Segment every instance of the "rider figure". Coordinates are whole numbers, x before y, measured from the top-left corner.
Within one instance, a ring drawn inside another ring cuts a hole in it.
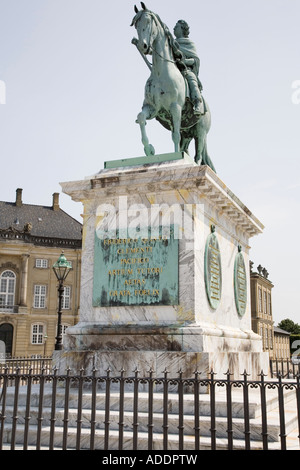
[[[201,95],[202,85],[198,77],[200,65],[200,60],[197,54],[195,45],[189,38],[189,25],[183,20],[179,20],[174,27],[174,34],[176,38],[175,46],[178,46],[178,50],[175,50],[174,53],[178,67],[187,80],[189,87],[191,97],[194,107],[194,112],[199,115],[203,114],[203,103]]]

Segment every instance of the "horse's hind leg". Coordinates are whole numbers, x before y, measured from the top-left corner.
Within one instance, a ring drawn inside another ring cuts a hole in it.
[[[202,162],[204,145],[205,141],[204,136],[199,136],[195,138],[195,151],[196,149],[195,159],[194,159],[197,164],[201,165]]]
[[[172,138],[174,145],[175,149],[175,153],[180,151],[180,142],[181,136],[180,132],[181,120],[182,111],[180,106],[176,103],[172,103],[170,107],[170,111],[172,116],[173,125]]]
[[[188,150],[189,148],[190,143],[192,139],[192,137],[189,137],[185,136],[183,132],[181,133],[180,150],[180,151],[189,154]]]
[[[155,150],[153,146],[149,143],[149,140],[146,131],[146,121],[147,119],[151,119],[153,116],[153,109],[148,105],[144,105],[141,112],[138,114],[136,122],[140,125],[141,132],[142,138],[142,142],[144,146],[144,149],[146,156],[154,155],[155,154]]]

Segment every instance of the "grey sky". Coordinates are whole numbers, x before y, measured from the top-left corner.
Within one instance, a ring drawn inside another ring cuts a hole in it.
[[[123,0],[108,2],[100,0],[0,0],[0,79],[6,84],[6,104],[0,104],[0,141],[1,171],[0,200],[14,200],[16,187],[22,187],[24,203],[51,205],[53,192],[62,191],[58,182],[81,179],[103,168],[103,161],[143,155],[139,129],[134,122],[142,104],[144,86],[149,72],[131,41],[136,32],[131,26],[134,2]],[[299,307],[296,301],[299,288],[299,194],[300,104],[293,103],[293,83],[300,79],[299,34],[300,0],[211,0],[207,2],[195,0],[152,0],[145,3],[148,8],[158,13],[171,30],[178,19],[184,19],[190,24],[190,37],[196,44],[201,61],[200,76],[212,115],[212,125],[208,138],[208,150],[221,179],[261,221],[266,227],[264,234],[251,239],[251,257],[255,266],[261,264],[266,267],[275,286],[273,292],[273,312],[276,323],[287,316],[300,323]],[[158,154],[173,151],[170,134],[155,121],[148,124],[147,131]],[[61,195],[61,204],[64,210],[80,220],[81,205],[73,203],[67,195]]]

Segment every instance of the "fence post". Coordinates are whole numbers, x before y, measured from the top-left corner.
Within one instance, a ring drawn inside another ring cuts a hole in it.
[[[138,444],[138,425],[139,427],[138,418],[138,396],[139,380],[138,375],[139,371],[136,367],[135,372],[134,383],[134,387],[133,408],[133,450],[137,450]]]
[[[18,367],[16,371],[15,378],[15,388],[14,405],[13,410],[12,425],[11,446],[11,450],[15,450],[16,436],[16,431],[18,416],[18,403],[19,397],[20,377],[20,368]]]
[[[69,404],[70,384],[70,379],[71,381],[70,375],[71,369],[68,367],[67,371],[67,375],[65,379],[65,396],[64,407],[63,428],[63,450],[67,450],[68,426],[69,416]]]
[[[153,385],[154,381],[153,376],[153,369],[151,368],[150,367],[149,374],[148,396],[148,450],[153,450],[153,425],[154,427],[153,420]]]
[[[263,371],[261,371],[260,376],[261,379],[260,382],[261,406],[262,427],[262,433],[261,433],[263,441],[263,450],[268,450],[268,443],[267,422],[267,416],[266,395],[266,387],[264,379],[265,375],[264,375]]]
[[[243,393],[244,415],[244,423],[245,445],[245,450],[250,450],[250,429],[249,408],[249,383],[247,379],[248,374],[247,373],[245,369],[243,375],[244,376],[243,387]]]
[[[8,368],[9,367],[5,366],[4,373],[3,377],[1,381],[3,380],[2,387],[2,391],[0,395],[0,405],[2,400],[2,409],[0,413],[0,452],[3,448],[4,427],[6,417],[5,412],[6,414],[6,397],[8,382]]]
[[[211,450],[216,450],[216,418],[215,397],[215,384],[214,377],[215,373],[211,370],[209,384],[210,382],[210,400],[211,420],[211,426],[210,430],[211,434]]]
[[[124,392],[125,382],[124,375],[125,371],[123,367],[121,370],[120,384],[120,388],[119,409],[119,450],[123,450],[123,443],[124,421]]]
[[[105,405],[105,416],[104,427],[105,425],[104,434],[104,450],[108,450],[109,448],[109,436],[110,416],[110,385],[111,381],[110,374],[111,370],[108,368],[106,372],[107,372],[106,379],[106,384]]]
[[[195,418],[194,422],[195,440],[195,450],[199,450],[200,448],[200,414],[199,393],[199,374],[201,374],[197,371],[195,371],[194,392],[194,412]]]
[[[164,450],[168,450],[168,398],[168,372],[166,368],[165,368],[164,372],[163,385],[163,435],[163,446]]]
[[[56,412],[56,407],[57,387],[57,373],[58,369],[54,368],[53,372],[52,381],[52,395],[51,406],[50,427],[50,435],[49,446],[49,450],[53,450],[54,448],[54,438],[55,432]]]
[[[32,377],[32,369],[30,368],[28,377],[27,378],[27,390],[26,405],[25,418],[24,435],[24,439],[23,450],[27,450],[28,446],[28,444],[29,422],[31,418],[30,412],[31,400]]]
[[[83,383],[84,379],[83,376],[84,370],[82,367],[80,370],[78,389],[78,398],[77,417],[76,422],[77,422],[76,443],[76,450],[80,450],[81,437],[82,417],[82,408],[83,388]]]
[[[183,450],[184,448],[184,395],[184,391],[182,374],[182,370],[180,369],[178,373],[179,374],[178,385],[178,393],[179,413],[179,423],[178,427],[179,433],[179,450]]]
[[[225,375],[227,376],[226,383],[226,389],[227,409],[227,425],[228,445],[228,450],[233,450],[233,438],[232,417],[232,393],[231,387],[232,387],[230,379],[231,374],[228,369],[227,373]]]
[[[286,450],[286,430],[285,423],[284,402],[284,398],[283,389],[282,378],[281,374],[279,374],[278,381],[278,392],[279,408],[280,428],[280,434],[279,434],[281,441],[281,450]]]
[[[37,422],[38,420],[37,433],[37,439],[36,450],[40,450],[41,442],[42,427],[43,417],[43,405],[44,393],[45,373],[45,369],[42,369],[42,373],[40,376],[40,381],[39,398],[38,415]]]
[[[97,383],[97,379],[96,374],[97,370],[94,368],[92,372],[92,389],[91,410],[91,423],[90,444],[90,450],[95,450],[95,438],[96,418],[96,407]]]

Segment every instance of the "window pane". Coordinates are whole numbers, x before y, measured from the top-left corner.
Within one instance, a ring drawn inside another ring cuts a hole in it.
[[[13,306],[14,304],[15,282],[16,277],[14,273],[11,271],[5,271],[1,274],[0,279],[0,287],[1,301],[1,305],[8,306]]]
[[[70,300],[71,290],[70,286],[66,286],[64,289],[63,297],[62,308],[65,309],[70,309]]]
[[[44,326],[40,324],[36,324],[32,326],[32,344],[43,344],[44,334]]]
[[[13,293],[14,291],[15,281],[10,279],[8,282],[8,293]]]
[[[35,285],[34,288],[34,308],[45,308],[46,302],[46,286],[42,285]]]
[[[1,293],[5,293],[6,292],[7,280],[5,279],[1,279],[1,285],[0,290],[1,288]]]
[[[15,278],[15,276],[13,272],[11,271],[6,271],[2,273],[2,277],[5,278]]]

